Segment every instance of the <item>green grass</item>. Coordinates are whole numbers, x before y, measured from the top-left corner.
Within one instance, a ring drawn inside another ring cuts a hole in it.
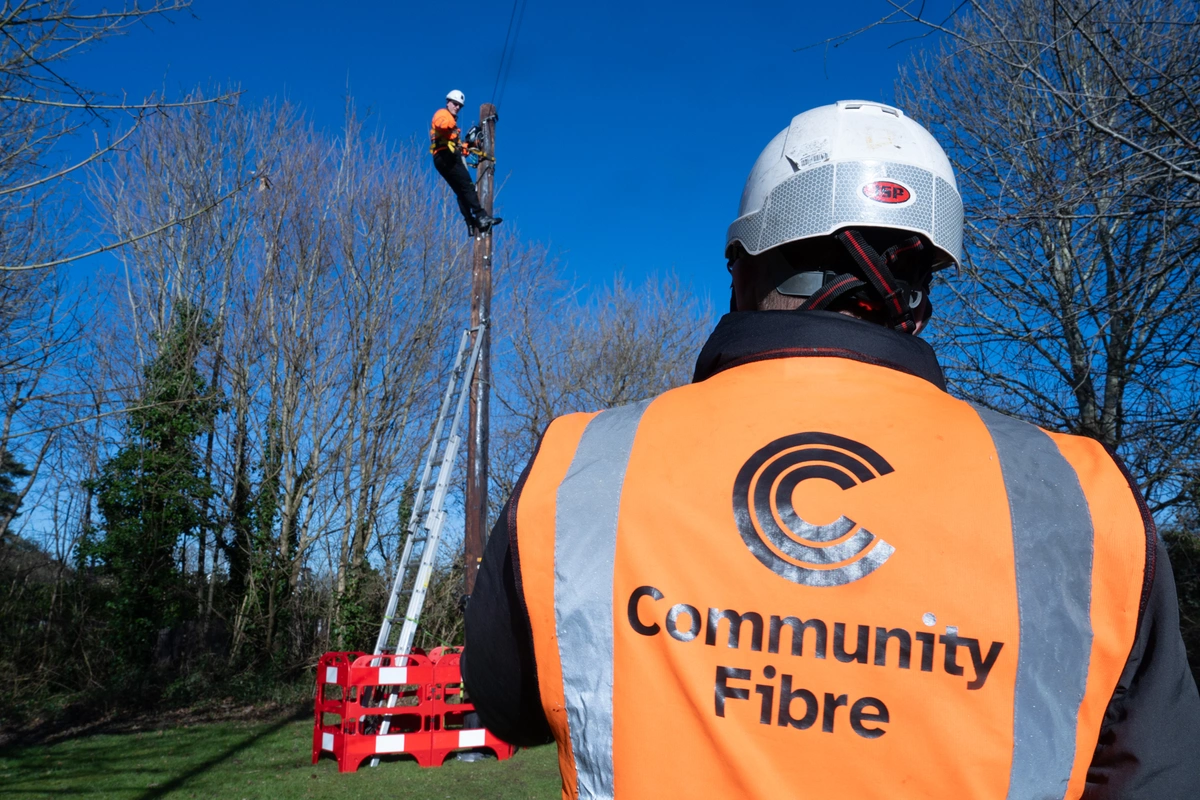
[[[119,798],[123,800],[155,800],[159,798],[279,798],[332,798],[362,800],[397,797],[499,799],[558,798],[560,793],[556,754],[553,746],[518,751],[509,761],[458,762],[452,756],[441,769],[422,769],[410,761],[386,762],[373,769],[365,764],[356,774],[338,774],[336,764],[327,754],[315,765],[311,764],[311,722],[290,719],[272,723],[223,722],[184,726],[168,730],[83,737],[43,746],[14,746],[0,752],[0,798]]]

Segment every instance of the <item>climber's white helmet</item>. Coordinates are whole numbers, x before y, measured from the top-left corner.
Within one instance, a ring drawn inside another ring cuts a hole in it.
[[[942,148],[927,130],[894,107],[868,101],[841,101],[798,114],[763,150],[750,173],[742,195],[738,218],[728,227],[726,257],[733,257],[735,242],[751,256],[792,241],[826,235],[847,227],[886,227],[923,234],[940,252],[936,267],[960,261],[962,252],[963,210],[953,170]]]
[[[465,105],[465,96],[463,92],[459,90],[451,90],[446,96],[446,101],[453,101],[457,103],[461,106]]]

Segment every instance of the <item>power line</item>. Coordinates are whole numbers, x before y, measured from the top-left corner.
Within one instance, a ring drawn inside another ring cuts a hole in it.
[[[512,46],[508,56],[508,62],[504,72],[504,76],[500,84],[500,89],[498,98],[495,103],[497,111],[502,103],[509,76],[511,70],[527,4],[527,0],[520,0],[520,12],[517,17],[516,27],[512,40]]]
[[[516,16],[518,4],[521,4],[521,0],[514,0],[509,22],[498,68],[496,77],[494,83],[491,101],[494,105],[496,99],[498,87],[508,51],[510,37],[513,27],[513,23]]]

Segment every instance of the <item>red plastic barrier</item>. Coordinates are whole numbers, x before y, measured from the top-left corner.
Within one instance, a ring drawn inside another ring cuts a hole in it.
[[[315,764],[323,750],[333,753],[340,763],[344,741],[343,727],[347,724],[346,713],[346,699],[348,695],[351,663],[363,653],[359,652],[327,652],[318,662],[312,759]]]
[[[355,771],[364,760],[376,755],[401,753],[413,756],[422,767],[440,767],[448,755],[457,750],[490,749],[501,761],[510,757],[516,750],[480,727],[467,727],[475,706],[465,699],[460,671],[461,648],[437,648],[427,656],[421,653],[399,656],[377,656],[360,653],[327,652],[319,661],[313,758],[315,764],[323,751],[333,753],[341,772]],[[337,721],[328,719],[326,715],[336,715]]]
[[[499,760],[505,760],[513,755],[515,747],[499,739],[481,726],[467,727],[474,716],[474,706],[466,697],[462,681],[460,664],[462,648],[437,648],[430,654],[433,661],[433,690],[430,695],[429,708],[434,717],[441,720],[440,726],[436,724],[432,735],[431,750],[431,765],[441,765],[449,754],[457,750],[486,748],[494,753]]]

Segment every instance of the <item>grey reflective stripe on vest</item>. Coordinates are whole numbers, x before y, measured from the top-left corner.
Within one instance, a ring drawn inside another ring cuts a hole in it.
[[[1094,541],[1091,516],[1076,473],[1047,434],[1033,426],[985,409],[976,409],[995,443],[1011,511],[1020,637],[1014,696],[1014,743],[1008,798],[1012,800],[1064,798],[1074,763],[1079,709],[1085,693],[1092,639],[1090,608]]]
[[[613,587],[617,524],[622,486],[637,427],[650,400],[601,412],[588,423],[556,497],[554,602],[567,717],[577,773],[578,792],[581,799],[613,797]]]

